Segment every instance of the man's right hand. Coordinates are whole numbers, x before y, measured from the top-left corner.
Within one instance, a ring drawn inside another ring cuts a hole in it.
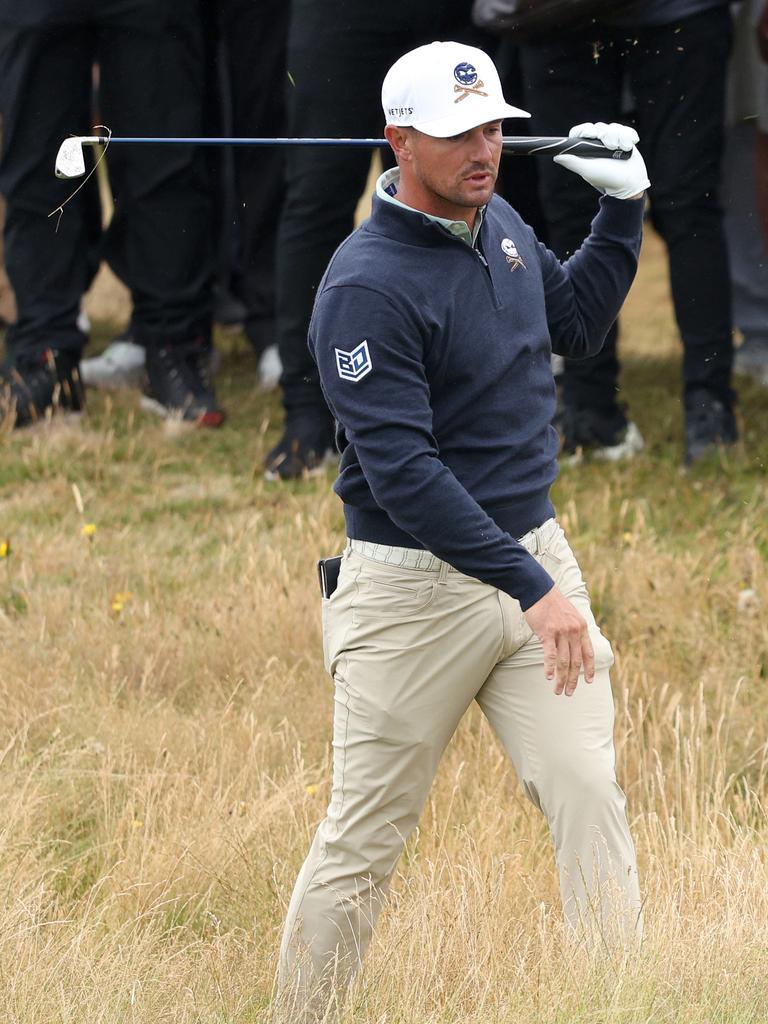
[[[582,666],[587,683],[593,682],[595,668],[594,653],[585,619],[577,610],[554,586],[546,595],[530,607],[524,614],[528,624],[541,641],[543,649],[545,673],[548,680],[556,678],[555,693],[570,696],[574,693]]]

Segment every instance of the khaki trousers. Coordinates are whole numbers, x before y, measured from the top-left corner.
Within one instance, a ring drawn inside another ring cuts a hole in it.
[[[625,798],[616,780],[613,738],[614,711],[609,675],[613,652],[596,625],[580,569],[559,525],[552,519],[520,540],[543,565],[588,622],[598,668],[591,686],[582,677],[572,698],[553,694],[554,683],[545,680],[542,649],[514,598],[463,574],[426,552],[353,541],[344,553],[337,591],[323,605],[324,658],[335,685],[332,797],[297,881],[287,914],[281,950],[280,979],[284,995],[291,993],[294,1020],[300,1019],[299,1004],[318,1011],[333,989],[345,986],[359,966],[403,845],[416,826],[444,749],[471,702],[476,699],[514,764],[526,794],[545,815],[553,837],[565,915],[574,929],[597,927],[603,938],[612,934],[623,942],[640,934],[640,901],[635,854],[625,815]]]

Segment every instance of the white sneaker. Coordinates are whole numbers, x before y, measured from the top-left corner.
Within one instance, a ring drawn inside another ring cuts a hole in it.
[[[145,351],[143,347],[131,341],[125,340],[115,340],[97,357],[83,359],[80,364],[81,377],[85,386],[109,390],[127,389],[140,386],[143,380],[145,361]]]
[[[627,424],[625,435],[621,441],[617,444],[595,449],[589,454],[595,459],[613,462],[630,459],[644,449],[644,440],[636,424],[630,420]]]
[[[282,370],[282,366],[278,351],[277,345],[274,344],[269,346],[263,351],[259,360],[258,369],[259,381],[260,389],[264,392],[269,392],[273,391],[278,387]]]
[[[610,462],[617,462],[631,459],[645,448],[645,442],[637,426],[631,419],[627,424],[624,436],[617,444],[585,449],[578,448],[575,453],[563,455],[561,459],[561,465],[568,466],[577,466],[582,464],[587,456],[594,460]]]

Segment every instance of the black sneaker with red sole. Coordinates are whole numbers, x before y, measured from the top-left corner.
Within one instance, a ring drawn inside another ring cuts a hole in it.
[[[146,355],[147,383],[140,403],[142,408],[167,419],[175,419],[195,425],[213,428],[221,427],[225,419],[225,414],[218,404],[210,380],[210,366],[213,348],[201,340],[195,340],[182,344],[148,348]]]

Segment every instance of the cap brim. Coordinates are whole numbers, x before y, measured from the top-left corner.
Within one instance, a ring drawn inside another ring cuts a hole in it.
[[[457,110],[448,117],[420,123],[413,123],[412,127],[425,134],[438,138],[447,138],[464,132],[481,125],[514,117],[521,118],[529,118],[531,114],[521,109],[505,103],[484,105],[481,110],[479,105],[465,111]]]

